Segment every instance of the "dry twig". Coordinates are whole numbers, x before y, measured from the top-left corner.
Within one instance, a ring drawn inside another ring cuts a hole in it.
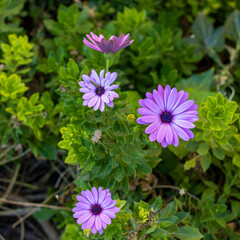
[[[169,185],[158,185],[153,188],[167,188],[175,190],[180,191],[181,189],[177,187]],[[184,192],[191,197],[196,200],[199,200],[199,198],[190,193],[186,191]]]
[[[69,183],[69,184],[58,190],[52,194],[41,203],[42,204],[44,204],[48,202],[53,197],[65,189],[65,188],[70,187],[75,184],[73,183]],[[28,213],[23,217],[13,224],[13,227],[15,227],[29,217],[36,212],[39,207],[38,207],[34,209]]]
[[[3,206],[0,205],[0,208],[6,210],[7,210],[14,213],[18,218],[20,221],[21,217],[15,210],[14,212],[14,210],[7,207]],[[21,222],[21,229],[20,240],[24,240],[25,231],[25,227],[23,222]],[[0,236],[1,240],[4,239],[1,234]]]

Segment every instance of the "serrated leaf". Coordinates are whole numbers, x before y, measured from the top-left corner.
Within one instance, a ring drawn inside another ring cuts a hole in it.
[[[160,211],[159,215],[159,219],[167,218],[170,217],[176,213],[176,202],[174,201],[172,202],[171,202],[164,208]]]
[[[240,167],[240,155],[237,153],[236,153],[233,158],[233,164],[237,166],[238,167]]]
[[[224,28],[226,33],[229,38],[237,42],[239,42],[240,38],[240,12],[237,10],[235,10],[227,19]]]
[[[118,182],[122,181],[125,175],[125,173],[124,169],[120,164],[116,169],[114,173],[114,177]]]
[[[197,151],[199,154],[200,155],[204,155],[208,153],[209,151],[209,144],[206,142],[202,143],[201,143],[197,150]]]
[[[46,221],[50,219],[52,218],[50,217],[54,217],[53,216],[57,211],[57,210],[46,208],[40,208],[40,209],[36,211],[33,215],[34,218],[41,221]]]
[[[78,66],[74,60],[73,59],[69,59],[69,61],[67,65],[67,70],[69,75],[74,78],[78,79],[79,77],[79,70]]]
[[[189,170],[190,168],[194,168],[196,165],[196,159],[194,158],[185,162],[184,167],[185,170]]]
[[[212,50],[219,52],[223,50],[224,48],[224,31],[223,27],[220,27],[215,30],[214,30],[212,22],[204,15],[200,13],[197,17],[195,21],[192,26],[192,32],[194,33],[194,37],[193,40],[196,45],[197,48],[204,53],[207,52],[211,53]]]
[[[202,167],[205,172],[210,166],[211,164],[211,155],[210,154],[206,154],[206,155],[201,156],[200,160],[201,164]]]
[[[151,207],[153,208],[153,211],[157,212],[162,206],[162,202],[163,202],[161,197],[159,195],[155,200]]]
[[[189,226],[182,226],[181,228],[180,226],[178,230],[175,234],[174,232],[174,236],[182,240],[199,240],[204,237],[203,236],[199,231],[197,228]]]
[[[222,149],[218,148],[213,148],[212,151],[213,151],[213,155],[217,158],[221,160],[224,160],[225,156],[225,153]]]

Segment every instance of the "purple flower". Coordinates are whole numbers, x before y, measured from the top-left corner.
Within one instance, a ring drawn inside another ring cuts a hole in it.
[[[143,107],[138,109],[138,114],[144,115],[136,120],[140,124],[150,124],[145,131],[146,134],[150,134],[149,139],[151,141],[157,140],[164,148],[168,145],[173,144],[176,148],[179,144],[179,140],[178,137],[186,141],[195,136],[190,129],[196,126],[192,123],[198,120],[197,113],[199,112],[195,111],[198,107],[194,102],[194,100],[187,101],[188,93],[182,90],[178,92],[176,88],[171,89],[169,85],[166,86],[164,90],[160,84],[158,90],[153,90],[153,94],[149,93],[146,93],[146,99],[140,99],[139,104]]]
[[[77,206],[72,209],[74,213],[72,217],[77,218],[77,223],[80,224],[82,223],[82,228],[83,230],[92,228],[90,229],[94,235],[97,231],[101,234],[108,224],[111,224],[111,218],[116,218],[115,212],[116,213],[120,211],[119,207],[114,207],[117,202],[111,198],[111,194],[108,189],[104,190],[100,186],[97,190],[94,186],[91,192],[88,190],[81,192],[81,195],[77,195],[76,197],[79,202],[74,205]]]
[[[91,42],[90,42],[84,38],[83,42],[88,46],[94,49],[103,53],[114,53],[120,50],[129,46],[134,40],[129,40],[130,37],[129,34],[122,34],[118,37],[114,36],[116,35],[111,36],[109,40],[107,41],[102,34],[98,37],[98,36],[91,32],[91,36],[87,34],[88,35],[86,35]]]
[[[115,84],[111,85],[116,79],[117,77],[117,73],[115,72],[113,73],[107,72],[104,79],[104,70],[100,71],[100,76],[96,75],[98,74],[93,70],[92,69],[90,77],[84,74],[82,75],[82,79],[85,81],[80,81],[79,83],[82,88],[79,89],[80,92],[85,93],[82,98],[84,99],[83,105],[86,106],[87,104],[89,108],[94,106],[95,111],[99,108],[101,112],[103,112],[105,108],[105,103],[110,107],[114,107],[113,100],[114,98],[118,98],[120,96],[115,92],[111,90],[118,89],[119,85]]]

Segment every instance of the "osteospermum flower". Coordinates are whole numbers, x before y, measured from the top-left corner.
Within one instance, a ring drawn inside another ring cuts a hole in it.
[[[82,88],[79,89],[80,92],[85,93],[82,97],[84,100],[83,104],[84,106],[88,105],[88,107],[94,107],[95,112],[98,108],[103,112],[105,108],[105,103],[110,107],[114,107],[113,100],[114,98],[118,98],[120,96],[115,92],[111,90],[118,89],[119,85],[115,84],[111,85],[116,79],[117,77],[117,73],[115,72],[113,73],[107,72],[104,79],[104,70],[100,71],[100,76],[96,75],[98,74],[93,70],[92,69],[90,77],[84,74],[83,73],[82,77],[84,81],[80,81],[79,83]]]
[[[111,224],[111,218],[116,218],[115,212],[116,213],[120,211],[119,207],[114,207],[117,202],[111,198],[111,194],[108,189],[104,190],[100,186],[97,190],[94,186],[91,192],[88,190],[81,192],[81,195],[77,195],[76,197],[79,202],[74,205],[77,206],[72,209],[74,213],[72,217],[77,218],[77,223],[80,224],[82,223],[82,228],[83,230],[92,228],[90,229],[94,235],[97,231],[101,234],[108,224]]]
[[[164,90],[160,84],[158,90],[153,90],[153,94],[149,93],[146,93],[146,99],[140,99],[139,104],[143,107],[138,109],[138,114],[144,115],[136,120],[140,124],[150,124],[145,131],[146,134],[150,134],[149,139],[151,141],[157,140],[164,148],[168,145],[173,144],[176,148],[179,144],[179,140],[178,137],[186,141],[195,136],[190,129],[196,126],[192,123],[198,120],[197,113],[199,112],[195,111],[198,107],[194,102],[194,100],[187,101],[188,93],[182,90],[178,92],[176,88],[171,89],[169,85],[166,86]]]
[[[94,49],[103,53],[114,53],[120,50],[129,46],[134,40],[129,40],[130,38],[129,34],[122,34],[118,37],[114,36],[116,35],[111,36],[109,40],[106,40],[102,34],[98,37],[98,36],[91,32],[91,36],[87,34],[88,35],[86,35],[91,42],[84,38],[83,42],[88,46]]]

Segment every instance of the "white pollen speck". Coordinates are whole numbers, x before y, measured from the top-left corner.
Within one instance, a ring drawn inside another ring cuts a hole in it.
[[[92,138],[92,142],[95,143],[99,143],[102,136],[102,131],[100,130],[96,130],[93,137]]]
[[[181,188],[179,192],[179,193],[181,196],[185,195],[185,191],[184,188]]]

